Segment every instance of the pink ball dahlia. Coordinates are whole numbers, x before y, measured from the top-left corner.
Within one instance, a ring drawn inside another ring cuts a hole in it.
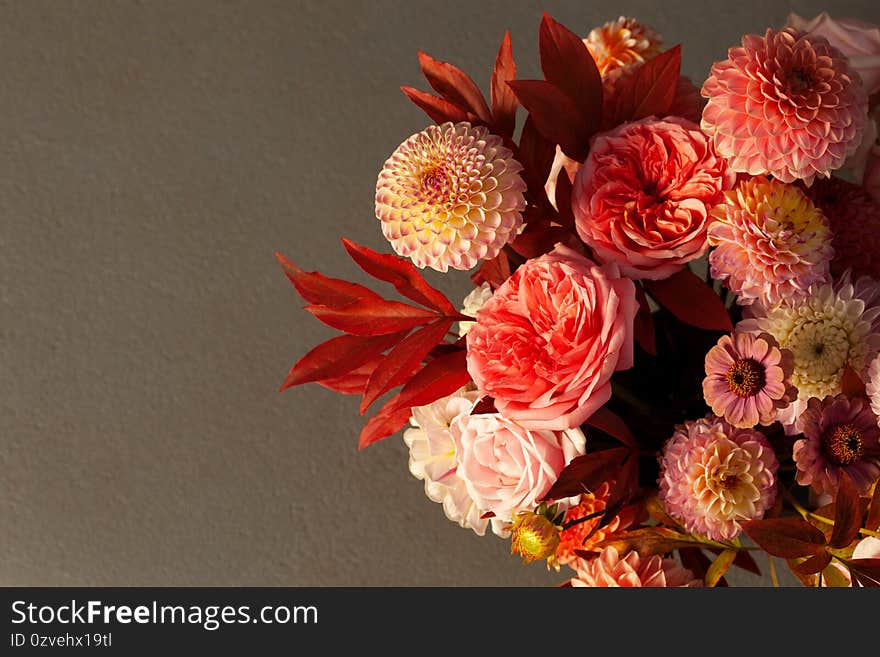
[[[465,270],[471,268],[481,259],[495,257],[504,245],[515,237],[522,225],[522,212],[525,208],[524,192],[526,187],[520,175],[522,168],[500,137],[490,134],[486,129],[464,122],[431,126],[407,139],[388,159],[379,175],[376,190],[376,215],[381,222],[383,233],[397,253],[410,258],[420,268],[429,267],[445,273],[449,267]]]
[[[827,177],[831,171],[840,168],[859,146],[867,119],[867,97],[859,76],[852,71],[846,57],[824,38],[788,28],[781,31],[768,30],[764,36],[744,35],[741,47],[730,48],[727,60],[714,63],[709,77],[702,87],[702,93],[708,100],[701,122],[703,130],[712,137],[717,153],[728,159],[733,170],[754,175],[771,174],[783,182],[801,179],[810,184],[816,175]]]
[[[658,119],[652,117],[622,125],[593,139],[590,154],[575,178],[572,203],[578,235],[592,248],[597,260],[617,263],[625,275],[641,279],[664,279],[682,269],[686,263],[703,255],[708,248],[706,232],[711,208],[723,198],[723,191],[733,187],[735,178],[696,124],[677,117]]]
[[[635,551],[629,551],[622,559],[615,547],[607,546],[597,558],[587,561],[582,561],[576,577],[569,581],[573,587],[697,587],[702,586],[702,581],[695,578],[692,572],[678,564],[674,559],[654,555],[646,558],[641,556]]]
[[[551,253],[527,261],[500,287],[477,314],[476,323],[467,334],[467,364],[469,372],[481,392],[494,398],[499,413],[529,428],[561,430],[579,426],[611,397],[610,377],[614,371],[631,368],[633,361],[633,322],[637,307],[634,283],[621,277],[615,264],[599,266],[570,248],[559,244]]]
[[[703,392],[706,402],[716,415],[723,417],[733,426],[739,428],[751,428],[759,424],[770,425],[775,421],[778,409],[787,406],[797,395],[797,390],[790,383],[794,362],[792,352],[780,348],[776,340],[767,333],[758,335],[739,333],[721,337],[716,345],[707,354],[705,359],[706,377],[703,382]]]
[[[635,18],[621,17],[592,30],[587,37],[583,40],[594,59],[601,75],[604,76],[612,71],[619,70],[635,64],[643,63],[660,52],[662,42],[660,36],[653,29],[640,23]]]
[[[712,277],[724,282],[737,296],[738,304],[747,305],[759,299],[770,305],[806,295],[811,285],[828,281],[829,264],[834,252],[831,246],[831,232],[826,219],[798,187],[756,176],[741,182],[734,191],[725,193],[725,200],[712,210],[713,221],[708,228],[708,243],[715,248],[709,256]]]
[[[818,180],[807,190],[807,194],[828,219],[833,237],[832,242],[834,256],[831,262],[831,273],[838,277],[849,268],[856,277],[866,275],[880,281],[880,204],[867,193],[864,188],[836,177]]]
[[[760,519],[775,500],[778,463],[770,445],[760,432],[750,429],[737,429],[718,417],[708,417],[680,425],[665,446],[660,464],[659,495],[669,514],[682,522],[686,529],[716,540],[732,539],[741,532],[741,521]]]
[[[880,478],[880,430],[877,418],[866,400],[859,398],[850,399],[841,394],[834,397],[811,398],[800,420],[804,437],[796,441],[793,448],[793,456],[797,469],[797,480],[799,484],[812,487],[817,494],[834,494],[839,486],[840,473],[846,471],[861,494],[866,493],[874,482]]]

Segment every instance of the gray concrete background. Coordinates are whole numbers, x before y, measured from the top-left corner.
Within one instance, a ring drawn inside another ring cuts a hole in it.
[[[547,585],[561,581],[538,564],[523,568],[498,538],[479,538],[447,521],[407,471],[407,452],[399,436],[357,453],[357,401],[314,386],[276,393],[287,368],[311,346],[333,334],[307,314],[273,259],[276,248],[309,269],[365,281],[338,244],[342,235],[377,248],[385,247],[371,208],[375,177],[388,153],[428,121],[397,89],[401,83],[425,88],[415,58],[418,48],[464,67],[485,89],[502,31],[510,28],[522,78],[538,76],[537,28],[543,9],[580,33],[620,14],[634,15],[662,32],[668,45],[684,41],[684,68],[698,83],[743,33],[781,25],[791,8],[811,17],[828,3],[739,0],[735,2],[327,2],[68,1],[24,0],[0,5],[0,585]],[[828,7],[835,13],[880,22],[875,0],[850,1]],[[467,277],[429,277],[454,299],[468,291]]]

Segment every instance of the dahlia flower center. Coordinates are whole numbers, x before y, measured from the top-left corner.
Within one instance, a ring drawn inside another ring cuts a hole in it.
[[[826,380],[839,374],[849,361],[850,351],[850,342],[848,332],[830,318],[823,321],[806,323],[795,327],[786,341],[785,347],[793,352],[795,361],[795,369],[814,381]]]
[[[733,363],[726,373],[725,378],[730,389],[737,397],[750,397],[755,395],[762,390],[765,384],[765,373],[763,367],[753,359],[749,358],[739,359]]]
[[[812,88],[815,84],[815,80],[811,71],[803,68],[794,68],[789,74],[787,82],[790,91],[795,94],[802,94]]]
[[[859,460],[863,454],[864,450],[861,432],[853,424],[845,424],[834,427],[823,436],[822,446],[827,458],[840,466],[848,466]]]
[[[451,184],[448,174],[443,166],[439,166],[428,169],[422,173],[421,178],[420,185],[422,193],[433,203],[442,203],[448,198]]]

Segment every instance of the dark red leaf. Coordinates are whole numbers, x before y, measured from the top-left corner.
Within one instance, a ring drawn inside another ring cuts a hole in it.
[[[866,395],[866,386],[859,375],[851,365],[846,365],[841,382],[842,393],[850,397],[861,397]]]
[[[618,532],[598,543],[596,547],[604,547],[613,546],[622,554],[635,549],[642,558],[657,554],[662,554],[680,548],[693,547],[702,545],[698,540],[691,536],[665,527],[651,526],[624,532]]]
[[[592,56],[581,38],[545,13],[542,20],[539,33],[539,47],[542,70],[546,79],[573,101],[579,114],[579,122],[586,127],[587,138],[601,128],[603,97],[603,87],[601,75]],[[580,161],[584,158],[574,158]]]
[[[557,221],[564,227],[570,230],[574,230],[575,226],[575,220],[571,203],[573,186],[572,182],[566,169],[562,166],[557,177],[555,192],[555,200],[558,214]]]
[[[459,313],[443,293],[429,285],[411,262],[395,255],[379,253],[365,246],[359,245],[343,237],[343,243],[350,256],[365,272],[378,279],[392,284],[401,295],[451,317],[458,317]]]
[[[833,531],[828,544],[833,548],[844,548],[857,538],[861,527],[862,513],[859,494],[851,478],[845,470],[841,470],[838,489],[835,500],[835,515]]]
[[[419,51],[418,55],[421,69],[430,85],[446,100],[474,114],[484,123],[491,124],[492,115],[482,93],[474,82],[468,75],[452,64],[437,60],[423,52]]]
[[[375,370],[368,381],[360,407],[360,414],[365,413],[368,407],[380,397],[393,388],[406,382],[410,377],[415,369],[438,343],[442,342],[453,320],[443,319],[427,325],[412,333],[393,348]]]
[[[798,517],[784,517],[749,521],[743,523],[744,530],[755,543],[771,555],[789,559],[816,555],[825,551],[825,536],[818,528]]]
[[[813,556],[798,564],[789,566],[797,575],[804,576],[811,575],[819,573],[827,567],[831,561],[832,557],[826,550]]]
[[[332,307],[342,306],[358,299],[380,299],[379,295],[364,286],[339,279],[329,278],[318,272],[307,272],[301,269],[276,251],[275,256],[279,261],[287,278],[292,282],[303,299],[312,304],[319,304]]]
[[[743,550],[739,550],[736,558],[733,563],[733,565],[760,576],[762,574],[759,567],[748,551]]]
[[[615,413],[606,407],[602,407],[586,420],[586,424],[596,428],[616,438],[629,447],[634,449],[638,448],[635,438],[630,430],[623,420]]]
[[[516,79],[516,65],[513,57],[510,33],[506,31],[498,52],[491,81],[491,97],[493,116],[493,125],[498,134],[507,137],[513,137],[516,124],[516,115],[518,104],[515,96],[507,83]]]
[[[854,582],[860,583],[862,587],[880,587],[880,558],[872,558],[870,559],[853,559],[845,562],[849,569]]]
[[[733,549],[727,549],[722,551],[718,554],[708,569],[704,578],[705,584],[710,587],[715,587],[733,563],[739,550]]]
[[[630,453],[629,449],[621,447],[591,453],[574,458],[562,471],[554,484],[542,500],[556,500],[584,493],[586,491],[595,491],[604,482],[615,478],[624,460]]]
[[[526,228],[511,244],[511,248],[517,253],[527,259],[534,258],[552,251],[557,244],[566,240],[571,234],[570,230],[559,226],[555,226],[546,221],[528,223]]]
[[[529,192],[542,205],[549,205],[545,190],[545,184],[549,176],[556,153],[556,145],[541,134],[535,124],[535,120],[529,115],[525,121],[520,137],[516,158],[524,167],[524,172]]]
[[[712,288],[687,268],[685,268],[665,280],[645,280],[644,284],[647,290],[656,301],[683,322],[702,329],[717,331],[732,331],[733,327],[729,314],[722,301]]]
[[[559,145],[564,153],[574,160],[583,162],[588,152],[590,132],[573,100],[551,83],[543,80],[516,80],[509,83],[519,101],[534,120],[536,128],[551,142]]]
[[[433,95],[408,86],[401,86],[400,88],[411,101],[426,113],[431,120],[438,124],[442,124],[448,122],[458,123],[464,121],[471,121],[471,116],[466,111],[442,98]]]
[[[487,396],[479,401],[473,408],[470,413],[471,415],[492,414],[496,414],[498,411],[496,407],[494,398]]]
[[[874,491],[868,510],[865,528],[871,531],[880,531],[880,484],[875,484]]]
[[[636,298],[639,304],[639,308],[634,321],[634,338],[641,348],[650,355],[657,355],[653,316],[645,294],[643,288],[637,284],[636,289]]]
[[[406,425],[411,415],[411,410],[409,406],[399,404],[399,394],[387,401],[383,407],[372,417],[367,422],[361,432],[359,440],[359,450],[364,448],[395,433]]]
[[[399,342],[406,335],[405,331],[386,335],[367,337],[348,335],[336,337],[316,346],[304,356],[292,367],[280,388],[280,392],[294,386],[343,376],[354,370]]]
[[[485,513],[480,516],[480,519],[489,519],[495,517],[495,513],[490,511]]]
[[[645,62],[632,73],[621,80],[614,102],[612,125],[616,125],[627,121],[639,119],[654,115],[662,117],[668,113],[673,103],[680,74],[681,54],[681,46],[678,45]]]
[[[409,380],[400,392],[400,403],[410,407],[425,405],[451,394],[471,381],[466,364],[466,351],[462,349],[437,358],[430,362]]]
[[[489,284],[492,289],[496,289],[506,281],[511,275],[509,259],[505,252],[501,251],[498,256],[490,260],[484,261],[480,268],[470,277],[473,283],[478,286],[485,282]]]
[[[699,547],[680,547],[678,550],[682,564],[686,568],[692,571],[697,578],[704,579],[712,562]]]
[[[335,308],[325,306],[313,305],[304,307],[321,321],[332,327],[353,335],[382,335],[410,329],[438,319],[438,315],[433,312],[395,301],[380,299],[359,299],[343,306]]]

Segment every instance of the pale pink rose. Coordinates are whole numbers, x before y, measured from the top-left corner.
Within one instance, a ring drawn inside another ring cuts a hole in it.
[[[863,85],[869,95],[880,90],[880,26],[861,21],[853,18],[833,19],[827,12],[823,12],[810,21],[794,13],[789,15],[787,26],[825,38],[848,58],[851,68],[860,75]]]
[[[494,398],[498,412],[528,428],[561,430],[579,426],[611,397],[610,378],[614,371],[631,368],[633,363],[633,321],[637,307],[633,281],[621,277],[616,264],[600,266],[564,245],[558,245],[554,251],[526,262],[499,288],[477,315],[477,322],[467,335],[467,359],[468,371],[481,392]]]
[[[493,512],[492,525],[496,534],[505,535],[507,526],[519,510],[533,510],[554,483],[565,466],[574,458],[585,453],[585,437],[579,428],[560,432],[547,430],[529,430],[499,414],[460,415],[452,423],[450,429],[458,462],[456,474],[465,484],[469,495],[477,507],[486,512]]]

